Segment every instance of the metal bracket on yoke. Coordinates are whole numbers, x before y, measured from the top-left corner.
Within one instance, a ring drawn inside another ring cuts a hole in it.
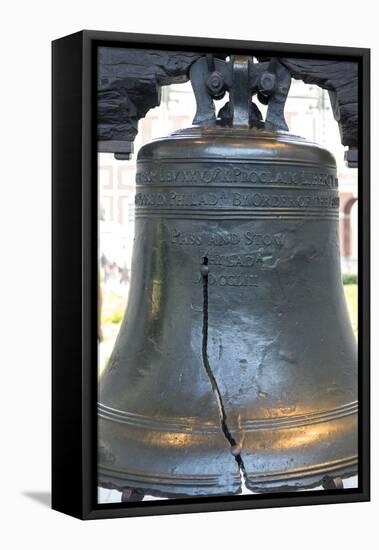
[[[224,126],[255,127],[261,127],[271,130],[288,130],[284,115],[284,108],[291,83],[291,76],[287,68],[275,58],[262,62],[255,62],[251,56],[232,55],[227,62],[212,55],[208,55],[197,60],[190,68],[190,78],[197,104],[197,109],[193,124],[203,126],[215,126],[216,124]],[[262,121],[262,115],[256,104],[252,102],[253,95],[257,95],[259,101],[268,106],[266,120]],[[229,100],[219,112],[216,118],[214,101],[222,98],[227,91],[229,95]]]

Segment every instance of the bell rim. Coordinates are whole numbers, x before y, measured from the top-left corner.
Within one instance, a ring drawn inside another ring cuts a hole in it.
[[[182,476],[178,475],[169,476],[160,474],[128,472],[100,466],[98,470],[98,487],[122,490],[129,487],[141,490],[146,490],[146,494],[151,496],[180,497],[227,495],[235,496],[242,492],[242,483],[241,476],[243,475],[246,487],[251,491],[259,493],[280,492],[295,490],[306,490],[321,486],[324,476],[339,477],[343,479],[352,477],[358,473],[358,454],[329,462],[313,465],[303,468],[289,469],[273,472],[254,472],[248,471],[244,474],[234,473],[216,475],[204,474]]]

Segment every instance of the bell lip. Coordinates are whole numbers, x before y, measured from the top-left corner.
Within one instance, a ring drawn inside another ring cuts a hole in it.
[[[270,492],[309,489],[320,485],[325,476],[346,478],[355,475],[358,470],[357,433],[356,427],[358,414],[351,415],[320,423],[325,426],[324,433],[333,435],[333,446],[323,445],[319,454],[313,453],[320,444],[319,436],[314,437],[314,424],[307,425],[302,431],[303,437],[310,433],[315,441],[306,446],[306,454],[304,446],[294,448],[285,442],[298,432],[298,428],[285,428],[279,431],[269,430],[257,438],[257,433],[248,433],[234,434],[240,443],[243,462],[243,473],[240,471],[221,432],[218,439],[213,439],[210,446],[210,435],[205,437],[195,433],[191,437],[191,448],[195,451],[193,455],[183,454],[180,448],[160,447],[156,432],[154,436],[154,446],[151,445],[151,430],[138,428],[126,430],[124,426],[109,419],[101,419],[99,426],[99,435],[105,449],[111,448],[110,438],[121,441],[124,451],[117,449],[118,457],[130,456],[127,460],[114,460],[115,452],[99,456],[98,469],[98,485],[102,487],[110,483],[120,490],[128,487],[143,490],[148,494],[184,495],[193,496],[223,494],[233,492],[237,495],[242,485],[242,475],[249,490],[256,492]],[[212,467],[204,471],[191,467],[200,451],[207,454],[207,460]],[[261,447],[260,441],[271,441],[274,434],[278,444],[274,454]],[[143,463],[134,458],[147,451],[151,457]],[[289,456],[294,459],[290,467],[288,460]],[[182,466],[177,467],[179,458]],[[164,441],[172,439],[164,437]],[[269,467],[261,466],[267,463]],[[220,457],[224,462],[220,464]]]
[[[161,162],[173,160],[189,162],[206,161],[228,161],[265,162],[275,164],[288,164],[321,166],[334,172],[337,170],[337,163],[332,153],[320,145],[305,138],[282,130],[274,132],[266,129],[238,127],[233,128],[217,126],[203,127],[194,125],[183,129],[176,130],[166,136],[156,138],[142,146],[138,153],[137,164],[148,162]],[[279,146],[273,148],[273,142]]]
[[[241,475],[236,474],[227,476],[227,480],[221,475],[211,483],[202,485],[196,475],[191,479],[177,480],[176,487],[164,480],[158,483],[153,483],[142,473],[138,475],[119,472],[100,466],[98,472],[98,487],[122,491],[127,488],[137,489],[150,496],[165,498],[231,496],[239,496],[242,492],[242,486]],[[339,461],[316,465],[311,468],[300,469],[290,477],[287,471],[277,472],[276,476],[262,475],[257,477],[257,472],[246,471],[244,475],[244,481],[247,489],[253,493],[261,494],[311,490],[322,485],[323,480],[327,476],[344,479],[354,477],[358,472],[358,456],[353,456]]]

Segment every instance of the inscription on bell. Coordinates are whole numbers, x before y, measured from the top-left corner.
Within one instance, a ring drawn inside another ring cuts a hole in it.
[[[257,275],[249,274],[223,275],[209,274],[208,278],[209,284],[211,286],[215,285],[236,287],[247,286],[254,287],[258,287]]]
[[[221,274],[209,273],[208,278],[208,283],[210,286],[233,287],[258,287],[258,276],[254,274],[243,274],[239,273],[233,274]],[[195,282],[196,284],[200,284],[202,280],[200,275]]]
[[[252,267],[256,264],[262,263],[262,257],[260,253],[258,253],[249,255],[245,254],[221,255],[208,255],[208,265],[215,265],[225,267]]]
[[[136,179],[137,184],[155,183],[170,184],[185,184],[189,183],[198,184],[224,183],[231,184],[247,183],[254,184],[305,186],[324,186],[330,188],[337,188],[338,184],[338,180],[334,174],[327,173],[310,170],[295,170],[287,167],[267,168],[263,169],[249,165],[241,165],[240,167],[232,166],[222,166],[203,168],[184,167],[179,169],[175,169],[163,167],[159,169],[139,168]]]
[[[171,230],[170,237],[171,244],[183,246],[200,246],[202,245],[220,247],[230,245],[237,245],[241,243],[251,247],[263,248],[273,246],[278,249],[282,248],[284,243],[284,233],[278,233],[273,234],[269,233],[256,233],[249,230],[242,233],[232,232],[209,233],[197,232],[185,232],[175,228]]]
[[[136,207],[169,208],[213,207],[228,208],[244,207],[251,208],[309,208],[336,209],[340,206],[338,197],[330,193],[310,193],[306,194],[274,193],[273,194],[254,192],[233,192],[227,193],[223,192],[201,193],[190,192],[186,193],[182,193],[174,191],[168,192],[140,192],[136,194],[135,201]]]
[[[233,206],[238,207],[244,206],[249,207],[283,207],[306,208],[310,208],[314,207],[321,208],[335,208],[339,206],[338,198],[326,194],[292,195],[281,195],[275,194],[271,195],[259,193],[249,193],[245,194],[239,193],[233,193]]]

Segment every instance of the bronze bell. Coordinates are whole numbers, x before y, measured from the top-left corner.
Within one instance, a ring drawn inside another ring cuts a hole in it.
[[[341,280],[338,229],[339,203],[335,161],[329,151],[285,132],[247,124],[197,125],[144,145],[137,159],[136,222],[129,305],[111,357],[99,383],[99,485],[120,489],[134,488],[148,494],[166,496],[239,494],[243,482],[253,491],[292,490],[317,486],[325,476],[346,477],[357,472],[357,347],[349,319]]]

